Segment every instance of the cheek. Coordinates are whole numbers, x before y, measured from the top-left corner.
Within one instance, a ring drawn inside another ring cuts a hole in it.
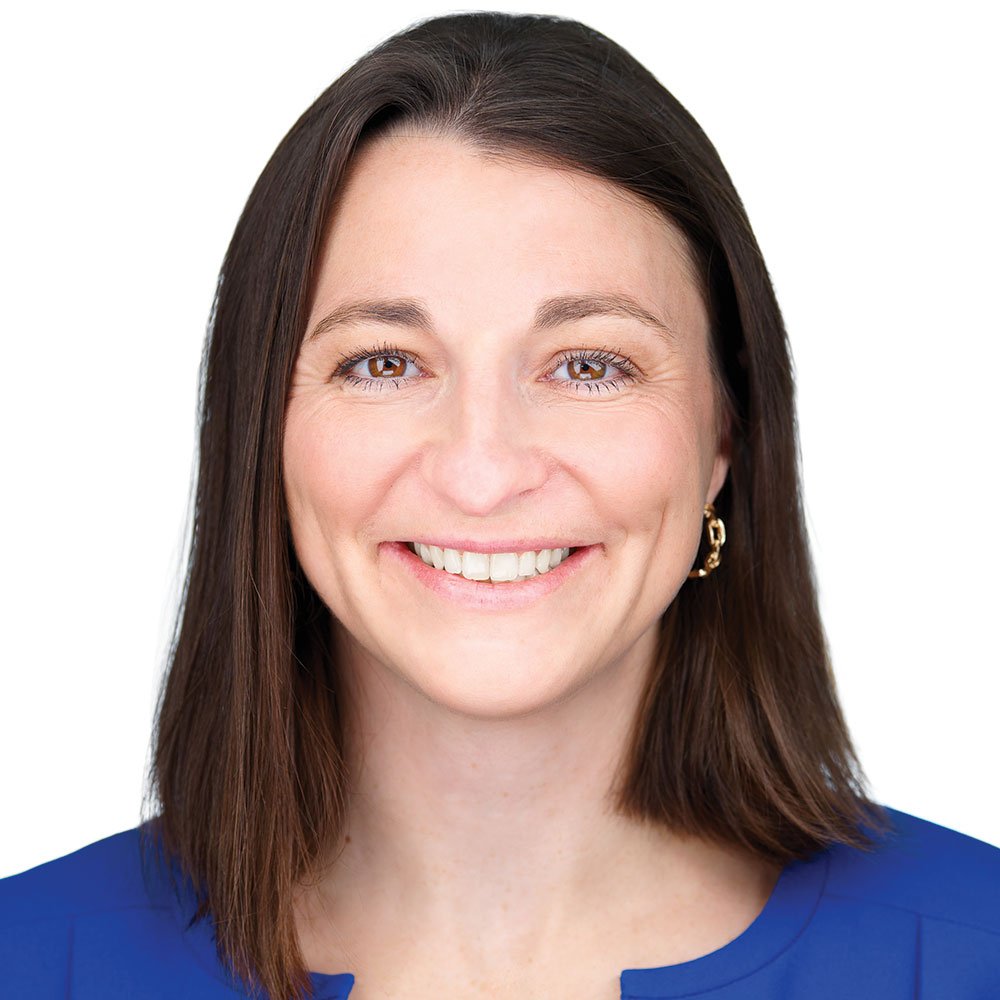
[[[627,603],[635,619],[651,626],[669,605],[684,582],[697,555],[705,494],[711,462],[709,458],[711,427],[703,428],[691,409],[667,407],[651,403],[627,413],[609,415],[593,440],[606,442],[587,464],[593,471],[586,481],[588,494],[611,529],[608,537],[619,541],[624,580],[628,581]]]
[[[331,547],[334,541],[347,535],[363,539],[366,527],[379,511],[406,461],[408,445],[397,424],[388,427],[385,421],[363,412],[344,413],[329,405],[313,407],[291,405],[289,410],[284,441],[284,465],[285,487],[293,536],[300,560],[306,569],[317,546]]]
[[[600,502],[610,520],[619,522],[630,531],[656,531],[665,517],[689,517],[692,503],[699,509],[702,472],[698,432],[695,423],[651,402],[628,410],[600,416],[587,434],[579,435],[574,450],[574,464],[578,475],[589,483],[591,495]]]

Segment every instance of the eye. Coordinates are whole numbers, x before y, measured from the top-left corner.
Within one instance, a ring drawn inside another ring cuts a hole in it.
[[[380,390],[391,384],[397,389],[412,379],[421,377],[420,370],[413,356],[388,344],[372,346],[368,351],[358,351],[339,360],[331,378],[343,378],[346,384],[359,386],[364,389],[373,389]]]
[[[408,359],[399,355],[376,355],[369,357],[366,361],[357,363],[354,368],[362,365],[365,370],[362,377],[383,378],[394,378],[405,377],[407,366],[415,364]]]
[[[560,357],[558,365],[549,376],[549,380],[566,383],[577,391],[601,392],[614,390],[619,391],[627,384],[637,378],[637,370],[629,358],[605,349],[598,350],[577,350],[565,353]]]
[[[544,380],[567,385],[578,391],[601,392],[621,389],[637,377],[638,371],[629,358],[603,348],[598,350],[576,350],[562,353],[556,366]],[[397,389],[417,378],[423,377],[415,358],[410,354],[391,345],[384,343],[345,356],[338,363],[330,379],[341,378],[347,385],[354,385],[366,390],[380,390],[390,385]]]

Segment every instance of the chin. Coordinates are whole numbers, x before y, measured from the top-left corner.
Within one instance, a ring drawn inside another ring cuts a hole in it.
[[[499,647],[493,642],[451,643],[447,655],[422,655],[420,650],[408,649],[405,657],[386,650],[365,653],[363,665],[356,661],[355,679],[366,691],[366,697],[387,695],[400,702],[413,692],[429,703],[453,714],[473,719],[512,719],[536,713],[561,702],[586,685],[592,674],[582,659],[559,661],[541,651],[529,656],[515,647]],[[364,680],[380,673],[384,683],[367,685]]]
[[[536,657],[499,655],[494,647],[490,655],[467,656],[453,660],[443,669],[437,664],[433,674],[419,677],[410,669],[411,683],[415,683],[424,695],[439,705],[457,714],[480,719],[502,719],[534,714],[562,701],[586,684],[587,677],[581,675],[581,664],[572,669],[569,664],[555,663],[543,654]]]
[[[566,698],[570,692],[550,686],[512,682],[507,678],[497,678],[474,687],[454,685],[446,686],[435,684],[421,689],[421,693],[436,705],[456,715],[470,719],[503,721],[521,718],[541,712]]]

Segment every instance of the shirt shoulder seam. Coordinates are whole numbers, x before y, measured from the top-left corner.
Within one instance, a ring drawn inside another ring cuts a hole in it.
[[[976,923],[939,915],[933,912],[915,909],[875,898],[833,890],[829,890],[823,895],[833,898],[839,898],[856,902],[861,902],[910,914],[920,919],[932,920],[959,926],[1000,937],[1000,929],[981,925]]]
[[[162,912],[170,909],[163,905],[124,904],[81,909],[73,908],[45,913],[38,913],[25,917],[16,914],[0,920],[0,927],[7,928],[57,921],[73,921],[77,919],[119,912],[133,911]]]

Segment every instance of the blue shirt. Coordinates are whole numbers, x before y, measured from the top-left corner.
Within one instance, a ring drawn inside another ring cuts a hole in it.
[[[808,861],[790,864],[782,873],[763,911],[744,933],[720,949],[694,961],[656,969],[626,970],[620,975],[622,1000],[659,1000],[694,996],[714,1000],[897,1000],[993,1000],[1000,997],[1000,849],[898,812],[888,811],[896,829],[874,853],[837,846]],[[0,882],[0,994],[24,1000],[227,1000],[244,995],[228,978],[218,960],[209,922],[203,920],[190,927],[190,904],[176,898],[155,866],[143,865],[137,830],[108,838],[68,856]],[[312,976],[316,1000],[347,1000],[355,978],[347,974]]]

